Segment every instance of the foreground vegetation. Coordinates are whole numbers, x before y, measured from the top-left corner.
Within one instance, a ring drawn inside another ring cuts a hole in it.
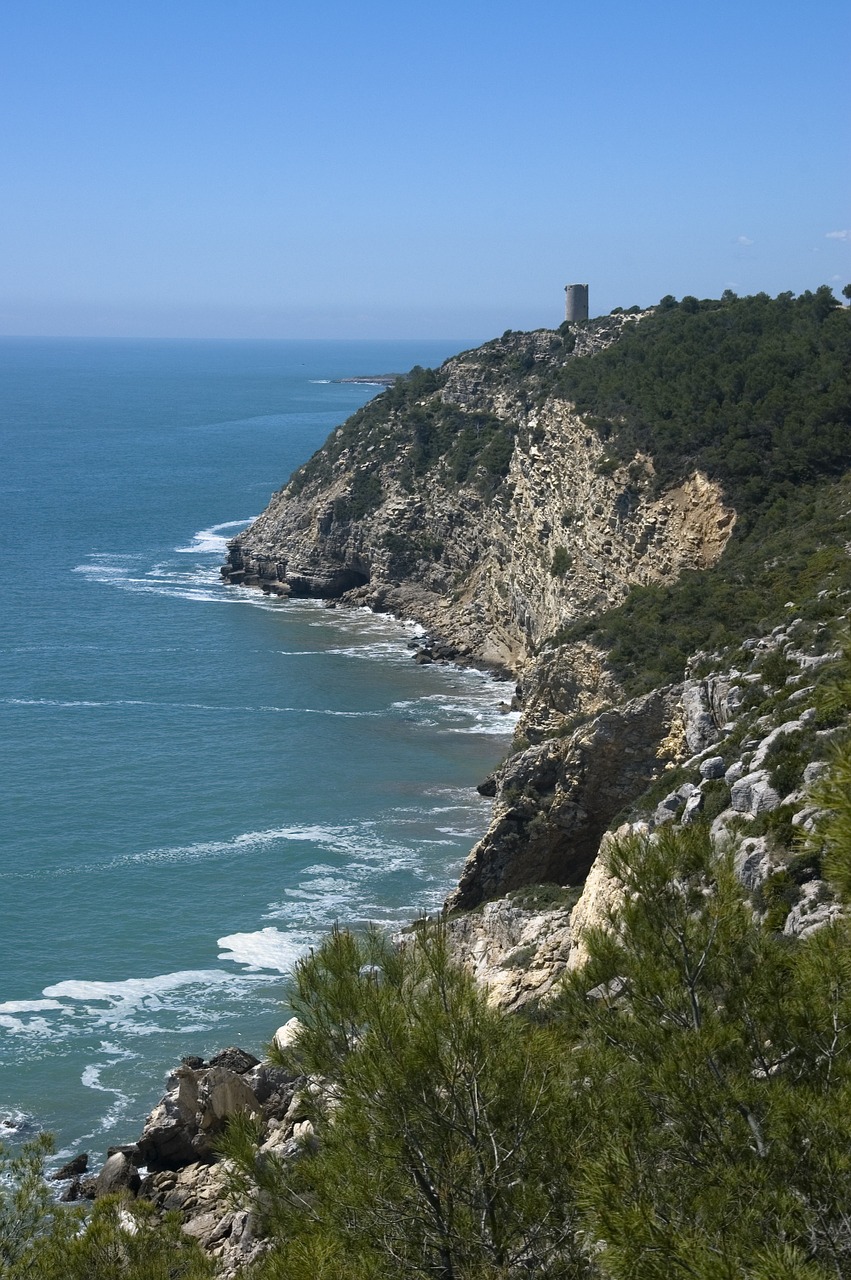
[[[448,1280],[534,1276],[600,1280],[742,1280],[820,1280],[851,1275],[851,936],[845,919],[794,942],[756,919],[727,859],[714,854],[705,826],[624,841],[612,849],[609,866],[626,888],[620,912],[588,937],[590,962],[567,980],[559,998],[533,1021],[498,1013],[449,957],[440,929],[422,929],[399,953],[379,934],[337,933],[297,968],[292,1002],[306,1028],[290,1064],[324,1079],[311,1104],[315,1135],[296,1164],[256,1157],[249,1125],[232,1134],[229,1150],[254,1193],[275,1246],[258,1271],[263,1280],[424,1276]],[[826,861],[847,899],[851,888],[851,754],[845,751],[826,796],[835,811],[824,837]]]

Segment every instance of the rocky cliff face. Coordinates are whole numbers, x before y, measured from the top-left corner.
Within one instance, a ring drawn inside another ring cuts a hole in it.
[[[551,398],[535,403],[535,373],[574,356],[556,333],[512,334],[447,362],[440,374],[441,386],[401,412],[389,403],[355,434],[340,429],[311,464],[272,499],[265,513],[232,543],[225,573],[229,579],[284,594],[344,597],[415,618],[461,653],[520,672],[545,638],[563,624],[618,604],[633,584],[673,580],[683,569],[706,567],[722,552],[736,519],[717,488],[697,472],[669,492],[656,493],[652,459],[637,455],[627,467],[608,460],[600,434],[563,402]],[[493,446],[465,476],[451,456],[422,461],[424,423],[429,415],[460,433],[489,432],[502,447],[495,460]],[[641,317],[611,317],[580,335],[579,351],[600,349],[614,341],[620,327]]]
[[[628,460],[609,447],[615,424],[584,416],[552,392],[554,370],[580,356],[595,356],[646,317],[638,314],[610,316],[577,328],[512,334],[449,360],[437,374],[414,374],[351,418],[272,500],[264,514],[231,544],[223,574],[229,581],[282,594],[309,595],[396,612],[425,624],[440,656],[493,664],[516,675],[522,711],[515,752],[487,786],[496,803],[491,828],[471,854],[448,908],[466,910],[530,884],[583,885],[607,830],[667,771],[715,744],[739,718],[760,674],[718,671],[711,679],[670,686],[629,702],[605,654],[588,641],[549,643],[559,630],[617,607],[635,585],[673,583],[687,570],[708,569],[722,557],[737,515],[717,484],[686,465],[680,481],[660,490],[652,457],[637,452]],[[771,805],[759,761],[739,779],[730,804]],[[707,778],[698,778],[680,808],[697,813]]]

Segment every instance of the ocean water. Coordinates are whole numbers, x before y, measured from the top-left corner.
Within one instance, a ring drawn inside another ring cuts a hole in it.
[[[0,650],[0,1127],[52,1128],[63,1154],[133,1139],[178,1057],[237,1043],[258,1051],[287,1015],[283,1002],[288,967],[335,922],[404,921],[439,904],[490,812],[473,788],[505,752],[512,720],[496,710],[505,689],[483,674],[413,664],[408,646],[413,626],[360,611],[329,611],[316,602],[284,602],[220,583],[225,541],[263,509],[270,495],[335,426],[378,390],[332,379],[438,363],[462,343],[157,342],[0,340],[3,554]]]

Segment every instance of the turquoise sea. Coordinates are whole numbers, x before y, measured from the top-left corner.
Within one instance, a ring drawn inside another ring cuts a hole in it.
[[[164,342],[2,339],[0,345],[3,518],[0,716],[0,1134],[52,1128],[63,1154],[87,1149],[98,1159],[110,1143],[132,1140],[178,1058],[236,1043],[257,1051],[287,1015],[281,1004],[287,968],[336,921],[403,921],[438,905],[490,812],[474,788],[506,750],[512,719],[497,713],[505,689],[483,674],[414,664],[408,646],[412,626],[366,613],[328,610],[316,602],[281,602],[219,581],[226,540],[263,509],[270,495],[376,387],[336,383],[336,377],[385,373],[438,362],[465,344],[448,342]]]

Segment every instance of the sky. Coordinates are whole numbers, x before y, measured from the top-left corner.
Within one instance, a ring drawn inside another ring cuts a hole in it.
[[[845,0],[476,0],[299,0],[0,0],[0,334],[141,337],[327,338],[446,337],[481,340],[510,329],[554,327],[564,318],[564,285],[588,282],[592,316],[672,295],[800,291],[851,282],[851,5]]]

